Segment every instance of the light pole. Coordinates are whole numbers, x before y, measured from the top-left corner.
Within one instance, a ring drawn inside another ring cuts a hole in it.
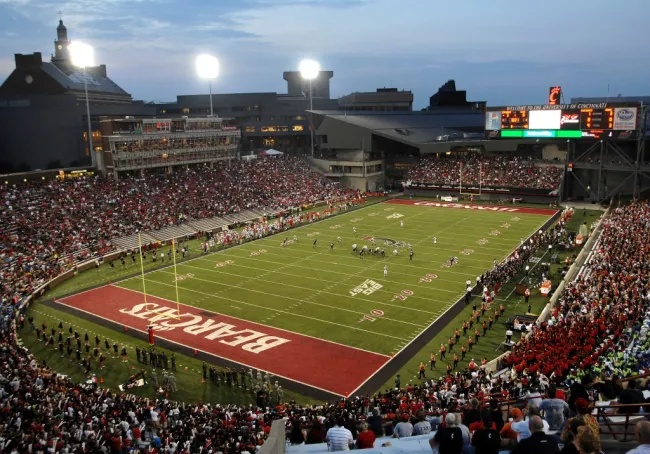
[[[313,60],[302,60],[299,66],[299,70],[303,78],[309,80],[309,91],[310,111],[313,111],[313,103],[312,84],[312,80],[318,77],[320,70],[320,65],[317,61]],[[314,130],[313,121],[310,121],[311,143],[311,153],[312,159],[314,156]],[[310,114],[313,116],[313,113]]]
[[[197,72],[200,78],[209,80],[210,111],[210,116],[213,117],[213,105],[211,85],[212,80],[217,78],[219,74],[219,62],[216,57],[206,54],[201,54],[196,59],[196,66]]]
[[[69,51],[73,65],[83,68],[84,78],[83,76],[84,83],[86,106],[88,129],[88,135],[89,151],[91,159],[91,164],[94,168],[96,165],[96,158],[92,138],[91,119],[90,115],[86,68],[90,66],[94,66],[94,50],[90,45],[80,42],[71,42],[69,46]]]

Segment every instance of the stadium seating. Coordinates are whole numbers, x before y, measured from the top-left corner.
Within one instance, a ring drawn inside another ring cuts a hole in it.
[[[99,452],[102,442],[118,453],[127,445],[167,447],[178,452],[200,452],[201,447],[231,453],[254,452],[268,435],[273,419],[292,417],[310,421],[321,417],[328,428],[336,415],[343,413],[354,427],[370,409],[377,408],[389,428],[400,414],[412,418],[424,411],[436,428],[445,412],[461,413],[468,424],[476,404],[471,401],[523,397],[554,382],[567,386],[586,373],[610,370],[624,377],[649,368],[648,331],[650,324],[650,262],[646,259],[650,251],[650,205],[640,202],[615,210],[604,226],[602,237],[580,277],[564,292],[550,322],[544,324],[503,361],[508,371],[493,376],[482,370],[460,372],[400,389],[386,390],[374,396],[357,396],[317,408],[285,404],[272,408],[238,408],[234,406],[184,406],[164,400],[147,401],[73,384],[37,362],[19,343],[11,324],[15,319],[24,330],[33,329],[16,310],[22,298],[30,294],[37,285],[66,269],[60,257],[80,248],[93,254],[109,246],[110,238],[145,230],[152,236],[155,229],[166,227],[185,233],[200,229],[191,222],[216,216],[237,216],[249,210],[277,209],[351,194],[308,170],[301,161],[290,159],[238,163],[229,168],[181,171],[173,175],[113,182],[99,179],[22,185],[2,189],[4,223],[0,235],[2,250],[2,301],[0,323],[0,427],[0,452],[37,452],[49,447],[59,453],[66,447],[73,451],[86,442],[86,452]],[[490,287],[522,267],[529,252],[520,248],[513,259],[501,265],[505,268],[484,276]],[[391,440],[391,451],[430,452],[425,436]],[[293,452],[325,452],[324,444],[289,449]],[[537,237],[533,247],[543,247],[554,235]],[[380,451],[382,439],[378,440],[373,451]]]
[[[336,200],[355,193],[329,181],[322,175],[311,171],[304,161],[296,158],[283,157],[244,161],[193,169],[178,170],[169,175],[150,175],[144,178],[103,179],[98,177],[66,181],[32,182],[2,187],[0,213],[4,222],[0,226],[0,245],[2,249],[0,268],[3,279],[4,295],[9,298],[24,298],[40,285],[82,259],[86,260],[115,248],[114,239],[117,245],[134,247],[138,232],[146,232],[145,237],[149,242],[167,241],[174,237],[192,235],[210,225],[190,223],[204,220],[219,225],[247,222],[260,215],[323,200]]]
[[[576,281],[570,284],[560,297],[560,304],[554,311],[550,321],[542,326],[537,332],[518,345],[513,352],[503,363],[519,374],[533,375],[539,372],[559,382],[571,374],[581,375],[580,371],[596,366],[596,370],[614,366],[598,365],[602,357],[627,347],[622,336],[632,326],[638,327],[647,315],[650,307],[650,293],[647,286],[650,273],[650,266],[645,258],[650,250],[650,244],[647,240],[650,227],[650,209],[647,203],[637,203],[624,208],[618,208],[606,222],[598,244],[590,262]],[[635,365],[634,357],[628,356],[628,361]]]
[[[514,156],[501,157],[497,156],[487,156],[479,154],[465,154],[460,158],[443,156],[442,158],[430,157],[423,158],[420,163],[410,169],[406,179],[415,182],[454,185],[479,185],[479,181],[483,185],[515,187],[520,188],[557,189],[560,185],[563,171],[561,167],[550,165],[540,165],[533,161]]]

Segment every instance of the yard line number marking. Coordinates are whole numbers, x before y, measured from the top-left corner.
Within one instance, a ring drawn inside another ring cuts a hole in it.
[[[438,278],[439,277],[435,274],[427,274],[424,276],[419,278],[418,282],[420,283],[425,282],[430,282],[433,280]]]
[[[404,301],[410,296],[414,295],[414,292],[410,290],[402,290],[400,294],[394,294],[392,299],[390,301],[392,302],[398,299],[402,301]]]
[[[359,321],[359,323],[366,321],[374,322],[378,317],[382,317],[385,313],[381,310],[377,309],[370,310],[370,314],[365,314]]]
[[[215,264],[215,268],[225,267],[225,266],[234,264],[234,261],[232,260],[227,260],[223,262],[218,262]]]

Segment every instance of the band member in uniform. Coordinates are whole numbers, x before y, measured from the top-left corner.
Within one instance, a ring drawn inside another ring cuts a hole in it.
[[[435,353],[432,352],[430,355],[430,369],[432,372],[436,365],[436,358]]]
[[[425,366],[423,362],[421,362],[419,366],[419,379],[426,379],[425,372]]]

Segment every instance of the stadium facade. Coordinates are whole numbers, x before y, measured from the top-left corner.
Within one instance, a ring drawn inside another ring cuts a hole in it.
[[[175,102],[157,104],[134,100],[131,95],[110,78],[105,65],[86,68],[86,73],[72,65],[70,60],[68,31],[63,22],[59,21],[53,53],[48,63],[39,51],[29,55],[16,54],[14,70],[0,87],[0,173],[22,172],[40,169],[54,169],[91,165],[85,104],[84,80],[88,87],[90,115],[95,161],[101,166],[103,156],[102,121],[135,118],[200,118],[209,115],[210,99],[208,94],[178,96]],[[287,71],[282,75],[287,82],[287,94],[265,92],[253,93],[213,94],[212,98],[215,114],[229,119],[228,125],[240,128],[242,137],[239,147],[244,151],[260,151],[272,147],[287,152],[300,153],[310,149],[310,122],[306,111],[309,106],[308,87],[298,71]],[[315,109],[326,110],[353,109],[390,111],[412,109],[413,93],[389,89],[379,89],[375,92],[352,94],[339,100],[330,98],[330,81],[335,74],[331,71],[322,71],[312,82],[313,104]]]

